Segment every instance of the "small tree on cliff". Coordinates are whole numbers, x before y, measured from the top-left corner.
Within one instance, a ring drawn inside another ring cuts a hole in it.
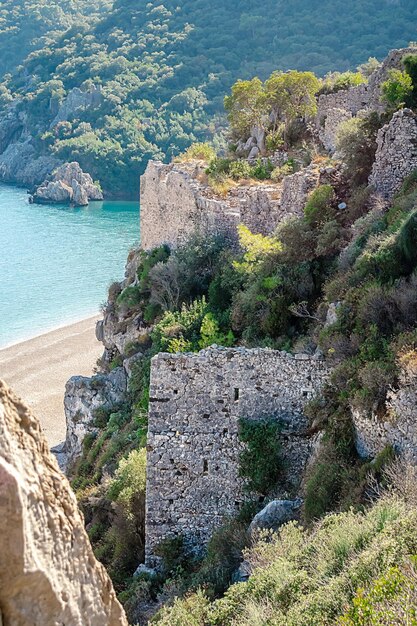
[[[236,137],[248,137],[251,127],[255,126],[264,127],[267,116],[269,112],[263,83],[260,79],[256,77],[249,81],[238,80],[232,87],[231,91],[231,95],[225,97],[224,102],[225,107],[232,130]]]
[[[398,69],[391,69],[388,74],[388,78],[382,85],[382,100],[386,102],[391,108],[398,109],[404,106],[411,95],[413,90],[413,82],[411,76],[406,71],[402,71]]]
[[[317,111],[316,95],[320,87],[320,82],[313,72],[301,72],[293,70],[286,73],[278,72],[274,72],[266,82],[265,87],[267,102],[274,115],[276,122],[283,121],[287,131],[290,124],[296,119],[309,117],[315,115]]]

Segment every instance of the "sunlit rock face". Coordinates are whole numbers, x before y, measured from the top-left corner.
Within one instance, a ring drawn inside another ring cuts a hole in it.
[[[74,494],[51,454],[39,423],[31,414],[28,408],[0,381],[0,622],[5,626],[127,626],[127,621],[113,589],[112,584],[103,566],[95,559]]]

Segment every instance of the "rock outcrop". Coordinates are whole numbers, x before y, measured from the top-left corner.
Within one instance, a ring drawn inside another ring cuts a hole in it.
[[[53,171],[51,175],[37,188],[33,196],[33,201],[37,203],[70,203],[76,206],[84,206],[88,204],[89,200],[103,200],[103,195],[100,189],[93,181],[90,175],[83,172],[81,168],[77,162],[63,164]]]
[[[50,453],[39,424],[29,411],[0,380],[0,611],[2,626],[128,626],[123,610],[118,602],[110,580],[103,566],[95,559],[74,494]]]
[[[100,86],[91,85],[88,89],[81,89],[76,87],[71,90],[60,105],[55,117],[51,124],[51,128],[55,127],[60,122],[69,120],[81,111],[88,109],[94,109],[99,107],[103,101],[103,97]]]
[[[115,369],[107,375],[99,374],[90,378],[78,376],[73,377],[67,382],[64,400],[64,405],[66,420],[66,435],[65,450],[67,467],[71,467],[81,453],[83,441],[87,434],[98,432],[95,423],[95,416],[98,409],[108,410],[116,407],[122,403],[126,396],[127,386],[127,377],[124,367]]]
[[[386,405],[387,410],[382,419],[375,411],[370,415],[355,409],[352,414],[356,438],[356,447],[360,456],[364,458],[374,458],[388,445],[392,446],[396,453],[417,465],[417,377],[416,354],[411,352],[408,360],[402,364],[398,387],[388,392]]]

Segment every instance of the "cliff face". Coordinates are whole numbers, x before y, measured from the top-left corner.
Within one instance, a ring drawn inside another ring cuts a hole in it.
[[[29,411],[0,380],[0,613],[4,626],[57,626],[63,624],[74,626],[128,626],[123,610],[117,600],[110,580],[104,568],[94,557],[74,495],[66,479],[59,470],[55,460],[50,454],[39,424]]]

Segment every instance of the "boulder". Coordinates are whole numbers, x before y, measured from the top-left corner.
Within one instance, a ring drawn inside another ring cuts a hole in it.
[[[77,162],[65,163],[56,168],[50,175],[36,190],[33,197],[34,202],[45,203],[72,203],[77,206],[83,206],[88,205],[88,200],[103,200],[103,195],[100,188],[94,183],[90,175],[85,173]]]
[[[250,525],[249,532],[253,536],[258,530],[267,529],[277,531],[279,527],[288,522],[297,518],[302,502],[300,498],[293,501],[285,500],[275,500],[271,502],[255,516]]]
[[[258,147],[256,146],[254,146],[250,151],[248,158],[249,161],[256,159],[260,155],[260,151]]]
[[[73,192],[72,186],[63,181],[50,181],[52,182],[47,182],[40,186],[36,191],[33,198],[34,202],[43,204],[46,203],[54,203],[59,204],[64,203],[68,203],[72,202]]]
[[[64,624],[71,626],[127,626],[127,621],[104,567],[95,559],[74,494],[51,454],[39,423],[31,414],[28,408],[0,380],[0,593],[1,621],[4,625],[23,626],[56,626]]]
[[[97,432],[94,422],[96,409],[110,409],[122,403],[125,399],[127,388],[127,378],[123,366],[113,370],[107,375],[99,374],[89,378],[78,376],[73,377],[67,382],[64,400],[64,407],[66,419],[66,439],[65,448],[67,456],[67,467],[71,467],[76,459],[81,455],[83,439],[88,434]]]
[[[89,204],[89,200],[87,192],[85,188],[74,178],[72,181],[72,191],[73,189],[72,203],[76,206],[86,206]]]

